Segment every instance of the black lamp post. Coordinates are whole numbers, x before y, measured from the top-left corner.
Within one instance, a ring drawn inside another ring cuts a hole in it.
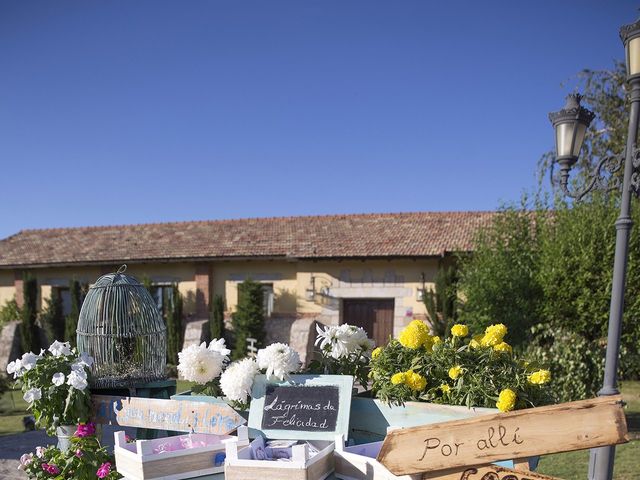
[[[620,35],[625,47],[630,106],[630,113],[626,148],[624,154],[603,158],[598,164],[585,188],[580,192],[572,192],[568,183],[569,171],[577,161],[586,130],[595,115],[580,105],[581,95],[570,95],[564,108],[560,111],[549,115],[555,129],[556,137],[557,162],[560,166],[560,185],[566,195],[579,200],[598,184],[604,167],[612,173],[624,168],[620,214],[615,224],[616,230],[616,242],[607,344],[603,388],[598,392],[599,396],[615,395],[619,393],[617,386],[617,372],[624,303],[624,290],[628,257],[629,236],[632,223],[630,216],[631,193],[640,194],[640,150],[636,149],[636,144],[640,111],[640,20],[635,23],[621,28]],[[589,480],[612,480],[613,468],[615,452],[614,446],[591,449],[589,472]]]

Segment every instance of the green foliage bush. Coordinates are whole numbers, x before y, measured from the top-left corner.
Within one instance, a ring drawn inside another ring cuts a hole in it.
[[[15,298],[6,301],[4,305],[0,308],[0,332],[4,325],[12,321],[20,320],[22,318],[22,314],[20,309]]]
[[[232,355],[232,359],[240,359],[246,357],[247,347],[247,338],[256,338],[256,347],[260,348],[263,344],[265,333],[263,303],[264,297],[262,286],[260,283],[248,279],[238,285],[238,302],[236,311],[232,316],[232,322],[235,340]]]
[[[54,289],[50,298],[45,299],[44,306],[41,311],[39,317],[40,323],[45,332],[48,343],[50,343],[57,339],[62,339],[64,336],[65,320],[63,312],[63,307],[62,300],[58,292]]]
[[[439,268],[436,274],[434,283],[435,288],[425,292],[423,300],[430,319],[431,329],[435,335],[444,336],[448,336],[450,327],[455,324],[458,316],[459,301],[457,287],[457,268],[451,264],[451,266]]]
[[[79,317],[79,315],[83,299],[83,294],[81,285],[77,280],[73,279],[69,284],[71,303],[70,313],[65,317],[65,341],[69,342],[74,348],[77,343],[77,328]]]
[[[224,310],[225,308],[223,295],[215,295],[213,299],[212,306],[209,317],[209,323],[211,339],[218,339],[223,338],[225,333],[224,316]]]
[[[20,333],[21,333],[21,345],[23,352],[34,351],[38,351],[40,346],[36,335],[37,304],[38,292],[37,280],[29,275],[25,275],[23,283],[23,295],[24,301],[22,311],[22,317]]]
[[[167,363],[177,365],[178,361],[178,352],[182,350],[183,336],[182,322],[183,318],[183,298],[180,292],[177,284],[172,284],[171,298],[165,298],[163,301],[167,307],[165,319],[167,330]]]

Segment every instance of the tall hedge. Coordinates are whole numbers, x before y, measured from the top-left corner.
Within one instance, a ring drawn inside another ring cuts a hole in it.
[[[72,279],[69,284],[70,294],[70,312],[65,319],[65,341],[68,341],[72,346],[76,346],[77,340],[77,329],[80,311],[83,299],[82,288],[80,282],[74,279]]]
[[[245,357],[247,352],[247,338],[255,338],[257,341],[256,347],[260,348],[263,344],[265,333],[263,303],[264,296],[261,284],[248,279],[238,285],[238,302],[236,311],[232,314],[232,322],[235,340],[232,355],[233,360]]]
[[[223,295],[215,295],[212,302],[212,305],[209,317],[209,323],[211,339],[216,339],[223,338],[225,333],[224,316],[225,307]]]
[[[178,360],[178,352],[181,352],[183,341],[183,331],[182,327],[183,313],[183,298],[180,292],[177,284],[172,284],[171,298],[162,298],[166,308],[165,320],[167,329],[167,363],[177,366]],[[165,294],[165,297],[169,296]]]
[[[37,309],[38,287],[37,281],[33,276],[26,274],[23,280],[23,306],[21,310],[22,317],[21,326],[21,345],[23,352],[33,351],[38,352],[40,347],[36,330]]]
[[[45,332],[47,339],[50,343],[54,340],[64,339],[65,319],[63,312],[63,305],[61,295],[57,289],[53,289],[52,292],[51,297],[46,299],[40,314],[40,323]]]

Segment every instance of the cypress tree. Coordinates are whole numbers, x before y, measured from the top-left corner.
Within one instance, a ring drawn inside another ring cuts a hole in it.
[[[37,280],[29,274],[25,274],[23,282],[23,299],[24,301],[22,310],[21,333],[21,345],[23,352],[33,351],[37,352],[39,349],[38,339],[36,333],[37,303],[38,289]]]
[[[212,308],[209,317],[209,322],[211,339],[216,339],[223,338],[225,333],[224,316],[224,311],[225,307],[224,303],[224,299],[222,295],[215,295],[212,304]]]
[[[245,357],[247,352],[247,338],[256,338],[256,347],[261,347],[265,338],[264,322],[263,299],[264,296],[261,284],[249,279],[238,285],[238,303],[237,308],[232,317],[232,322],[234,329],[235,340],[232,355],[232,359],[239,359]]]
[[[183,299],[177,284],[173,284],[170,299],[168,293],[165,293],[165,297],[163,300],[167,306],[166,310],[165,321],[167,329],[167,363],[177,366],[178,358],[178,354],[181,350],[183,341],[182,323],[183,311]]]
[[[457,309],[458,305],[457,282],[457,269],[453,266],[444,268],[440,268],[436,274],[434,285],[436,290],[432,289],[424,293],[423,300],[431,321],[433,333],[442,337],[447,336],[452,325],[456,322],[458,315]]]
[[[70,291],[71,306],[70,313],[66,316],[65,323],[65,341],[69,342],[75,348],[77,341],[77,327],[79,318],[79,314],[82,303],[82,291],[80,283],[75,279],[70,281],[69,287]]]
[[[64,338],[65,320],[63,313],[63,306],[61,296],[57,289],[53,289],[52,292],[51,297],[45,300],[45,305],[42,310],[40,316],[40,323],[50,344],[55,339],[60,339]]]

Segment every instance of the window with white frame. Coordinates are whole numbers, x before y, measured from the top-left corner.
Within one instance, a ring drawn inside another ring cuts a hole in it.
[[[269,317],[272,315],[274,307],[274,288],[272,283],[262,283],[263,297],[263,309],[265,317]]]

